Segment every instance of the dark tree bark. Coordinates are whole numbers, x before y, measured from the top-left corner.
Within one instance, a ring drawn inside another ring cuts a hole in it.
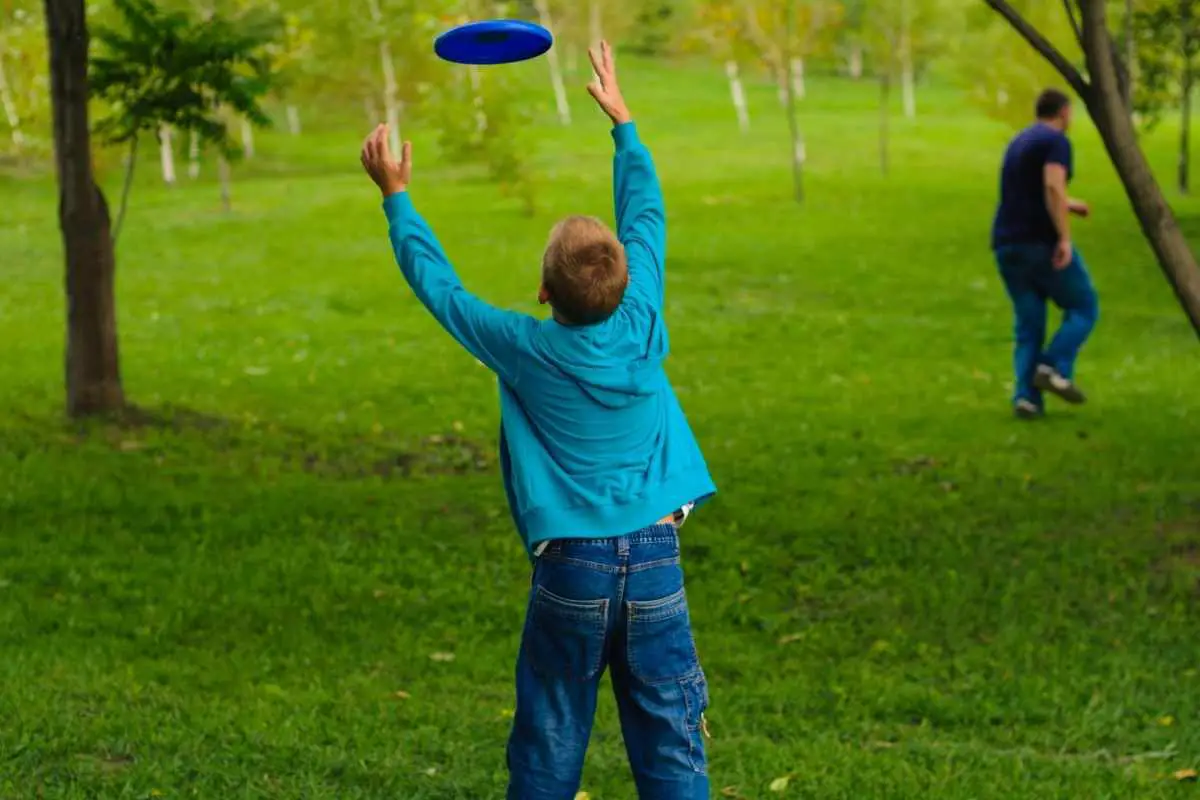
[[[87,74],[89,41],[83,0],[43,0],[47,27],[55,151],[59,190],[59,219],[65,253],[67,309],[66,379],[68,413],[74,416],[116,411],[125,405],[120,378],[114,296],[115,259],[107,203],[95,182],[90,145]]]
[[[1159,264],[1196,333],[1200,337],[1200,267],[1179,227],[1176,219],[1139,146],[1133,124],[1124,102],[1112,39],[1107,26],[1105,0],[1077,0],[1080,11],[1080,32],[1090,80],[1086,80],[1072,64],[1005,0],[984,0],[1053,65],[1083,100],[1098,130],[1145,236],[1156,256]]]

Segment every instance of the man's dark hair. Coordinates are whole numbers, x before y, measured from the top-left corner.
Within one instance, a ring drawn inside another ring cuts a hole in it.
[[[1071,102],[1070,98],[1062,91],[1051,88],[1043,91],[1038,97],[1035,108],[1037,119],[1042,120],[1051,119],[1058,116]]]

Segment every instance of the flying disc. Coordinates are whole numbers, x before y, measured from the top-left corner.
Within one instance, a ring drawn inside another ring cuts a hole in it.
[[[502,19],[471,22],[445,31],[436,38],[434,44],[435,53],[444,60],[461,64],[490,65],[517,62],[537,57],[548,51],[554,41],[551,33],[542,26],[525,21]]]

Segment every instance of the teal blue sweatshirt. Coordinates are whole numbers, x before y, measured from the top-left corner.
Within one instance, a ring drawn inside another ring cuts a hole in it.
[[[670,347],[662,311],[664,295],[665,221],[662,195],[652,160],[631,122],[615,127],[614,187],[617,234],[628,256],[629,284],[619,309],[603,323],[576,327],[492,307],[466,291],[431,229],[416,211],[407,191],[391,195],[384,202],[392,245],[401,270],[419,301],[464,348],[498,375],[501,411],[500,461],[510,509],[528,552],[547,539],[617,537],[649,526],[688,503],[702,503],[716,492],[708,468],[663,368]]]

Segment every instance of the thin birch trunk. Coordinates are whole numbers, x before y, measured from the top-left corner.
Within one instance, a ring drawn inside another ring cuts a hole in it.
[[[199,177],[200,171],[200,144],[198,135],[195,131],[191,131],[189,138],[189,161],[188,172],[189,178],[194,180]]]
[[[546,53],[559,121],[564,125],[569,125],[571,121],[570,108],[557,49],[553,47]],[[536,0],[536,7],[542,26],[548,30],[553,31],[551,15],[548,0]]]
[[[10,128],[12,142],[17,150],[22,149],[25,143],[25,138],[21,126],[21,122],[11,87],[9,83],[5,69],[3,51],[0,51],[0,103],[3,107],[7,122]]]
[[[243,118],[240,123],[241,139],[245,158],[250,159],[254,157],[255,153],[255,145],[253,128],[251,124],[248,120]]]
[[[301,121],[299,111],[295,105],[289,104],[286,108],[286,116],[290,135],[297,136],[301,134]]]
[[[389,144],[393,153],[400,153],[400,144],[398,87],[390,45],[385,36],[379,43],[379,55],[383,79],[383,98],[385,109],[385,120],[389,128]],[[367,0],[371,17],[377,27],[382,27],[383,17],[378,0]]]
[[[738,64],[736,60],[730,59],[725,62],[725,71],[729,82],[731,97],[737,117],[740,130],[744,133],[748,131],[750,126],[750,121],[744,88],[742,83]]]
[[[173,149],[173,133],[169,126],[161,125],[159,131],[159,144],[161,169],[163,181],[169,185],[176,185],[176,174]]]
[[[901,62],[901,83],[903,106],[905,117],[913,120],[916,116],[915,80],[913,60],[911,31],[912,25],[910,17],[911,8],[910,0],[901,0],[900,58]]]

